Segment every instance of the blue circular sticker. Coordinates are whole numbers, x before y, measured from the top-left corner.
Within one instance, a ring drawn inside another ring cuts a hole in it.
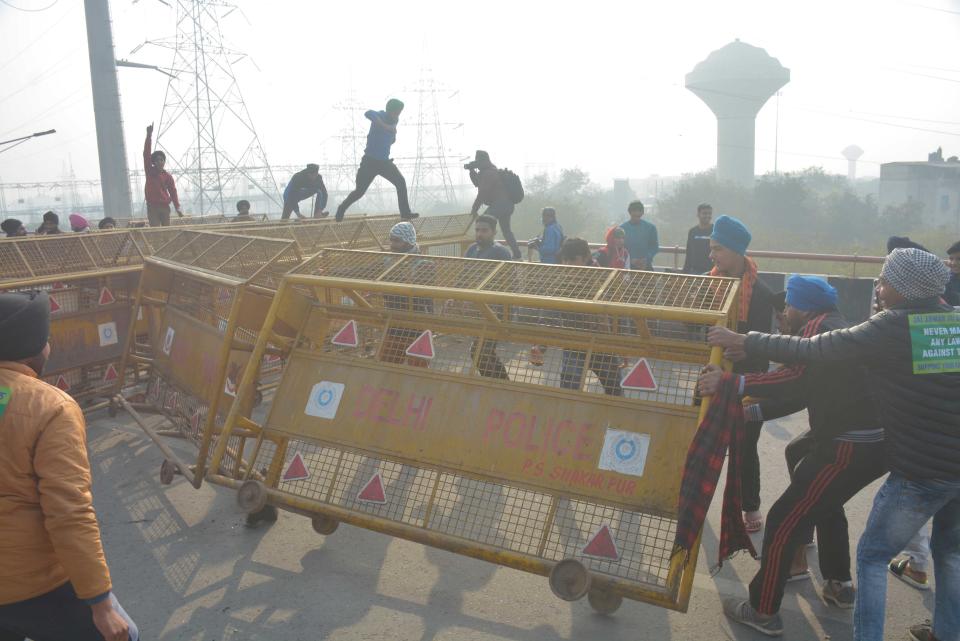
[[[320,406],[326,406],[333,400],[334,394],[331,390],[327,389],[321,389],[318,395],[317,401]]]
[[[621,438],[617,443],[614,449],[617,458],[622,461],[626,461],[633,458],[637,453],[637,445],[633,440],[625,438]]]
[[[109,327],[104,329],[104,337],[108,339],[112,337],[112,331]]]

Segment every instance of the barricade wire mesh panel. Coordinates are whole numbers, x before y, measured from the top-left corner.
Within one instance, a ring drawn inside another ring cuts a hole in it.
[[[66,278],[74,274],[142,264],[142,256],[125,233],[105,233],[101,234],[64,234],[53,236],[0,241],[0,281],[37,277],[62,276]]]
[[[165,228],[156,228],[134,229],[128,232],[144,256],[152,256],[169,242],[178,237],[182,233],[181,229],[167,227]]]
[[[282,467],[285,471],[298,454],[309,476],[287,481],[281,476],[277,484],[278,490],[327,504],[515,552],[556,561],[576,557],[594,572],[641,583],[659,591],[666,591],[676,524],[675,519],[545,493],[530,489],[420,467],[340,449],[335,446],[291,438]],[[618,561],[586,556],[582,550],[602,526],[608,526],[620,557]],[[252,468],[264,476],[277,453],[276,444],[265,439]],[[360,495],[377,473],[380,477],[386,503],[360,499]],[[557,504],[551,519],[551,505]]]
[[[0,267],[2,267],[2,275],[0,279],[5,280],[18,280],[28,278],[34,275],[23,255],[19,248],[19,243],[15,241],[0,240]]]
[[[414,225],[417,230],[419,240],[429,240],[438,238],[463,236],[468,233],[471,224],[474,219],[473,214],[457,214],[459,215],[443,216],[421,217],[414,220]]]
[[[654,272],[619,271],[614,280],[604,292],[600,300],[613,302],[718,312],[724,310],[724,303],[729,297],[734,281],[697,276],[687,276]]]
[[[244,236],[228,236],[224,235],[211,239],[202,238],[199,242],[208,245],[198,257],[189,263],[190,265],[216,271],[254,241]]]
[[[191,264],[200,254],[207,247],[198,242],[201,236],[196,232],[184,230],[180,230],[176,235],[172,236],[167,242],[156,249],[153,255],[159,258],[170,259],[185,264]]]

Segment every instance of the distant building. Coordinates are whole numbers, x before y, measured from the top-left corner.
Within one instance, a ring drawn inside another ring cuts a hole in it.
[[[955,155],[944,161],[940,149],[930,155],[928,161],[886,163],[881,165],[879,203],[881,211],[889,206],[897,206],[910,202],[919,202],[924,205],[921,214],[924,225],[932,227],[947,227],[951,229],[960,229],[960,160]]]

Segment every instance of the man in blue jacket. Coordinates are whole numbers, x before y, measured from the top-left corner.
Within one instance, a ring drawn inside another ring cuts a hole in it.
[[[653,258],[659,251],[658,235],[656,227],[648,221],[643,220],[645,209],[643,203],[638,200],[630,203],[628,207],[629,220],[620,225],[626,234],[625,245],[631,258],[631,268],[639,270],[653,270]]]
[[[564,239],[564,234],[561,226],[557,221],[556,210],[552,207],[545,207],[541,213],[544,228],[541,236],[530,241],[529,246],[540,253],[540,263],[560,264],[560,252]]]
[[[328,194],[322,178],[319,173],[319,165],[311,163],[304,169],[294,174],[288,183],[283,194],[284,203],[281,217],[282,221],[289,219],[292,213],[296,213],[298,218],[304,218],[299,209],[299,202],[316,195],[313,218],[328,216],[328,212],[324,212],[328,199]]]
[[[356,187],[339,206],[336,213],[336,221],[342,221],[348,208],[363,196],[376,177],[381,176],[394,185],[397,191],[401,220],[408,220],[419,217],[417,213],[411,213],[405,180],[399,170],[390,158],[390,149],[396,140],[397,124],[404,105],[400,100],[393,98],[388,101],[384,111],[368,110],[364,116],[371,121],[366,147],[356,176]]]

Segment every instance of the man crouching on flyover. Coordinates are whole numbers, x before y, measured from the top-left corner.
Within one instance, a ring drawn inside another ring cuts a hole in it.
[[[853,362],[865,365],[866,383],[879,414],[887,445],[886,457],[891,473],[877,495],[857,552],[858,588],[854,616],[855,641],[883,641],[887,564],[932,516],[933,524],[931,543],[937,582],[936,604],[932,626],[916,624],[909,632],[916,641],[960,641],[960,497],[960,344],[960,316],[940,300],[949,279],[949,270],[936,256],[918,249],[895,249],[886,259],[879,278],[878,296],[885,310],[859,325],[806,338],[750,332],[746,337],[722,328],[711,328],[708,342],[733,354],[739,352],[787,364],[821,364]]]
[[[21,641],[25,638],[48,641],[138,641],[139,632],[112,594],[110,574],[105,560],[91,493],[91,475],[87,454],[84,416],[78,404],[63,391],[38,379],[49,356],[49,298],[44,292],[0,294],[0,641]]]
[[[772,637],[780,634],[784,628],[778,614],[787,581],[799,578],[810,578],[805,566],[806,545],[816,527],[821,573],[825,581],[822,592],[824,600],[841,608],[853,608],[855,595],[851,577],[848,531],[843,506],[854,495],[885,473],[883,435],[874,403],[869,399],[862,366],[854,362],[836,363],[786,366],[770,372],[740,375],[735,381],[740,394],[769,400],[777,411],[767,416],[771,404],[764,403],[763,417],[758,415],[761,405],[751,405],[744,408],[749,420],[769,420],[808,408],[810,430],[791,442],[786,451],[791,484],[770,508],[763,540],[760,568],[750,584],[750,600],[731,599],[723,604],[729,617]],[[806,338],[849,326],[837,310],[837,292],[826,280],[817,277],[792,275],[787,281],[785,306],[786,331]],[[721,368],[709,365],[699,379],[700,394],[715,395],[723,375]]]

